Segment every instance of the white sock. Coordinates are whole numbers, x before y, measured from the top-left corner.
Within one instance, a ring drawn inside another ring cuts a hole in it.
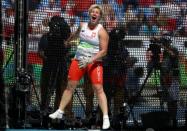
[[[103,119],[108,119],[110,117],[107,115],[103,115]]]
[[[58,109],[59,114],[60,113],[64,113],[64,111],[60,109]]]

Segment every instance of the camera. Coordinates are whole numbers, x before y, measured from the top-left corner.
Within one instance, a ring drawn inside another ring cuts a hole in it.
[[[150,40],[151,43],[154,44],[158,44],[160,46],[169,46],[172,42],[172,41],[169,36],[164,36],[166,35],[163,36],[159,38],[152,37]]]
[[[120,27],[118,28],[114,28],[109,34],[110,38],[109,36],[111,42],[114,42],[123,40],[123,38],[124,38],[126,34],[124,29]]]
[[[50,35],[56,37],[60,37],[64,40],[66,40],[70,35],[71,31],[69,26],[66,21],[65,21],[63,17],[57,16],[53,16],[50,21],[49,24],[49,31]]]
[[[164,36],[160,38],[160,43],[165,44],[166,43],[170,43],[168,44],[172,43],[172,42],[169,36]]]
[[[159,56],[159,55],[161,52],[161,47],[169,47],[172,42],[172,41],[169,36],[166,36],[164,35],[159,38],[152,37],[150,40],[151,45],[150,43],[149,48],[152,52],[154,54],[152,55],[158,56]]]
[[[46,56],[48,60],[56,61],[57,60],[64,61],[65,58],[66,60],[66,55],[68,51],[69,50],[65,47],[64,40],[67,40],[70,35],[71,32],[70,27],[67,23],[63,17],[57,16],[53,16],[49,22],[49,33],[47,33],[47,45],[45,49],[45,56]]]
[[[109,42],[107,58],[108,58],[108,62],[111,68],[117,72],[125,72],[126,66],[127,57],[129,56],[129,53],[125,46],[125,45],[122,40],[123,40],[124,36],[125,38],[125,33],[124,29],[119,27],[120,28],[114,28],[109,34],[110,37]]]

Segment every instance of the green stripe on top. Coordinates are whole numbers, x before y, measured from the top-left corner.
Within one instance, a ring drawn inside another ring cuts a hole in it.
[[[81,47],[86,48],[93,48],[93,46],[86,42],[81,41],[80,44]]]

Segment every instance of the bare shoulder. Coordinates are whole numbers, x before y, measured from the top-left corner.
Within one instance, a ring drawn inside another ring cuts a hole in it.
[[[101,25],[99,32],[99,35],[102,36],[107,36],[108,38],[108,34],[105,28]]]

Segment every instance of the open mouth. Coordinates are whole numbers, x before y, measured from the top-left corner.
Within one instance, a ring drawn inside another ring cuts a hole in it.
[[[92,16],[92,20],[95,21],[97,17],[96,16]]]

